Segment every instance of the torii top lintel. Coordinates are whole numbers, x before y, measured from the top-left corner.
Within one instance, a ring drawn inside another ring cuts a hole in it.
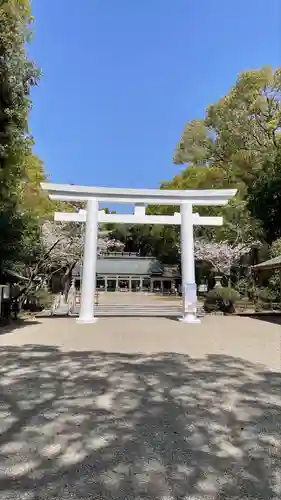
[[[101,202],[130,203],[140,203],[154,205],[180,205],[181,203],[188,202],[194,205],[226,205],[231,198],[235,196],[237,189],[180,190],[152,189],[111,188],[107,187],[98,187],[67,184],[41,183],[42,189],[48,192],[50,199],[65,201],[86,201],[94,198]]]

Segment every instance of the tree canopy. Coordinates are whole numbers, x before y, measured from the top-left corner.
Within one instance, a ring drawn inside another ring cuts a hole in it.
[[[276,239],[281,238],[281,226],[280,222],[281,216],[281,152],[279,151],[274,158],[270,158],[265,161],[259,177],[255,180],[249,190],[249,208],[253,216],[261,221],[265,239],[268,243],[272,243]]]
[[[280,147],[281,110],[280,105],[281,79],[281,68],[274,70],[270,67],[265,67],[259,70],[252,70],[241,73],[238,77],[236,83],[229,93],[216,103],[207,107],[205,119],[192,121],[186,124],[181,138],[175,150],[174,159],[175,164],[211,165],[222,166],[226,176],[226,183],[231,184],[239,179],[248,186],[257,174],[264,160],[274,154]]]
[[[30,3],[25,0],[1,1],[0,8],[0,52],[1,56],[0,69],[0,204],[0,267],[7,261],[13,261],[18,259],[22,249],[21,242],[24,246],[26,229],[29,225],[26,214],[22,209],[22,195],[23,183],[25,179],[26,159],[31,154],[32,142],[28,128],[28,114],[31,106],[30,95],[30,89],[38,82],[38,72],[34,64],[28,58],[26,52],[26,44],[30,37],[30,24],[31,20]]]

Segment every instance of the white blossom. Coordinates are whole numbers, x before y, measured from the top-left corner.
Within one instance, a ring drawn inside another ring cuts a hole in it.
[[[110,238],[111,233],[109,232],[111,231],[101,231],[99,232],[98,245],[98,249],[97,251],[98,255],[99,255],[110,252],[114,252],[114,251],[118,252],[123,251],[125,245],[119,241],[115,239]]]
[[[226,275],[230,275],[230,270],[233,265],[238,264],[242,256],[248,254],[251,250],[251,246],[240,243],[236,245],[232,245],[226,241],[219,242],[203,240],[204,239],[199,239],[195,241],[194,249],[195,259],[209,262],[216,273],[220,273]]]
[[[84,229],[82,225],[70,223],[48,221],[43,224],[42,229],[43,244],[48,258],[46,262],[48,268],[52,268],[56,267],[61,268],[66,267],[78,261],[82,258],[84,245]],[[125,246],[119,241],[110,238],[110,232],[102,231],[99,234],[97,246],[97,255],[113,251],[121,251]]]
[[[83,246],[83,236],[80,228],[73,224],[65,223],[61,223],[48,221],[43,224],[42,233],[43,244],[45,248],[45,251],[48,256],[47,262],[50,268],[58,267],[61,268],[70,265],[73,261],[77,261],[80,258]]]

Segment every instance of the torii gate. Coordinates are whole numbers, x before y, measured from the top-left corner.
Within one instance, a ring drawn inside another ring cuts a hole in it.
[[[195,279],[194,246],[193,225],[218,226],[223,224],[223,217],[205,217],[193,212],[193,206],[210,205],[214,206],[225,205],[236,193],[236,189],[202,190],[174,190],[113,188],[91,187],[42,183],[42,190],[48,191],[50,199],[66,201],[87,201],[87,209],[73,213],[55,212],[55,221],[62,221],[86,223],[84,250],[80,315],[77,321],[81,323],[95,323],[97,319],[94,314],[94,297],[96,289],[96,273],[98,224],[103,223],[181,225],[181,247],[182,287],[184,298],[184,303],[182,321],[186,323],[201,323],[196,316],[196,305],[197,295]],[[134,214],[106,214],[104,210],[99,210],[99,202],[134,203],[135,209]],[[180,205],[181,211],[171,216],[146,215],[145,210],[146,205]]]

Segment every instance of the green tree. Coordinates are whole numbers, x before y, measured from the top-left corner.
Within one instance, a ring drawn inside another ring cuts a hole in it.
[[[263,165],[263,169],[260,174],[260,175],[249,189],[249,196],[248,200],[249,208],[253,217],[259,219],[262,223],[266,241],[270,244],[276,239],[281,237],[281,227],[280,223],[281,213],[281,152],[276,155],[274,159],[268,159]]]
[[[249,210],[247,200],[245,196],[246,191],[240,181],[236,180],[233,172],[231,175],[231,183],[229,186],[230,176],[225,176],[225,169],[221,165],[200,166],[190,165],[184,169],[169,182],[162,183],[161,187],[165,189],[203,189],[238,188],[238,193],[234,199],[225,207],[194,207],[194,210],[202,215],[223,215],[224,223],[222,227],[206,227],[198,226],[195,228],[196,236],[219,241],[228,241],[232,244],[239,243],[247,243],[262,238],[262,231],[260,222],[253,217]],[[162,213],[166,212],[171,214],[175,211],[179,211],[179,207],[157,207],[157,212]]]
[[[0,130],[0,269],[5,262],[12,262],[16,260],[21,252],[21,242],[25,239],[24,232],[29,225],[27,219],[28,215],[22,208],[22,184],[25,173],[25,158],[30,154],[32,143],[28,129],[28,115],[31,104],[29,96],[31,87],[37,83],[38,73],[34,65],[28,58],[26,52],[26,44],[30,38],[30,24],[31,20],[30,3],[25,0],[10,0],[0,2]]]
[[[246,71],[240,74],[235,85],[226,96],[207,108],[205,118],[187,123],[175,151],[174,160],[176,164],[191,163],[195,165],[221,165],[224,169],[226,180],[232,182],[234,176],[249,185],[256,176],[263,161],[278,150],[280,146],[281,111],[280,102],[281,80],[281,69],[274,70],[270,67],[265,67],[259,70]]]
[[[53,216],[54,211],[62,209],[66,211],[66,207],[61,203],[51,201],[46,193],[42,191],[40,184],[42,182],[46,182],[47,178],[43,162],[39,158],[39,157],[33,154],[29,154],[24,158],[23,165],[24,168],[23,177],[21,181],[20,198],[20,202],[21,210],[27,212],[40,219],[44,217],[48,218],[49,216]]]
[[[281,237],[279,238],[273,242],[270,248],[270,258],[272,258],[276,257],[281,256]]]
[[[176,226],[148,225],[122,225],[120,224],[111,229],[110,234],[112,238],[117,240],[124,244],[123,252],[129,252],[138,253],[143,256],[151,256],[155,257],[164,263],[174,263],[178,261],[179,257],[178,250],[179,230]]]

